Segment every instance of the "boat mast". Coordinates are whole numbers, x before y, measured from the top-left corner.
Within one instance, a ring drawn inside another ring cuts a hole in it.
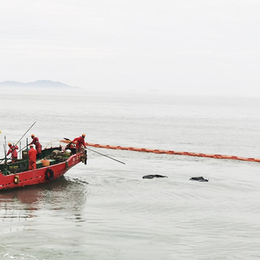
[[[5,160],[5,165],[4,174],[8,173],[7,172],[7,158],[6,145],[6,136],[4,136],[5,142],[3,146],[4,146],[4,150]]]

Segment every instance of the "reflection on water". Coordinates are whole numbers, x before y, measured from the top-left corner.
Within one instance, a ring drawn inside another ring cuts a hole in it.
[[[65,211],[74,215],[75,219],[79,219],[81,210],[86,201],[87,192],[86,183],[79,180],[62,177],[58,180],[49,183],[28,187],[4,191],[1,191],[0,196],[0,222],[9,220],[14,222],[14,219],[23,220],[37,216],[37,211],[44,210]]]

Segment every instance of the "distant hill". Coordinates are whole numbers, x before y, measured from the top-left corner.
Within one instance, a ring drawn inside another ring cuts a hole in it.
[[[73,87],[66,84],[60,82],[56,82],[48,80],[38,80],[38,81],[26,83],[19,82],[13,81],[8,81],[0,82],[0,88],[2,87],[7,88],[5,87],[12,88],[27,88],[33,89],[31,88],[52,89],[79,89],[79,87]]]

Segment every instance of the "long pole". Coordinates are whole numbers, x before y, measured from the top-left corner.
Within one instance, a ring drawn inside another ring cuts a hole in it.
[[[6,136],[4,136],[5,142],[4,148],[5,158],[5,173],[7,170],[7,157],[6,144]]]
[[[21,152],[22,151],[26,148],[28,148],[28,145],[24,146],[24,147],[19,149],[18,152]]]
[[[0,160],[1,161],[5,160],[5,165],[7,162],[7,157],[6,153],[7,155],[6,147],[6,136],[4,136],[4,138],[5,142],[4,140],[5,143],[3,144],[4,154],[5,157],[1,159]]]
[[[87,148],[84,149],[87,150],[87,149],[91,151],[106,157],[116,161],[120,163],[125,164],[125,163],[121,161],[116,159],[109,156],[96,151],[91,149],[87,147]],[[64,137],[65,140],[70,141],[72,141],[68,138],[66,138]]]
[[[30,127],[23,135],[16,143],[15,145],[17,145],[20,141],[26,134],[34,125],[36,122],[36,120]]]
[[[125,163],[121,161],[106,155],[91,149],[87,147],[86,149],[87,149],[91,151],[99,154],[106,157],[116,161],[120,163],[125,164]]]

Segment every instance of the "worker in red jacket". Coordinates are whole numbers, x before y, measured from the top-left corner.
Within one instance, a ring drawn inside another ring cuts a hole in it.
[[[37,150],[34,149],[33,144],[30,144],[30,150],[28,151],[29,161],[29,170],[36,169],[36,162]]]
[[[86,148],[85,139],[85,134],[83,134],[79,137],[75,138],[72,142],[73,143],[77,144],[76,145],[77,152],[79,152],[82,146],[85,148]]]
[[[31,137],[33,139],[31,143],[28,145],[33,144],[34,144],[36,148],[37,152],[37,159],[40,159],[41,157],[42,146],[41,145],[39,141],[39,138],[34,136],[34,134],[32,134]]]
[[[7,157],[10,153],[11,154],[12,160],[12,162],[17,162],[17,160],[18,152],[17,154],[18,147],[17,145],[13,145],[10,143],[8,143],[9,149],[7,155]]]

